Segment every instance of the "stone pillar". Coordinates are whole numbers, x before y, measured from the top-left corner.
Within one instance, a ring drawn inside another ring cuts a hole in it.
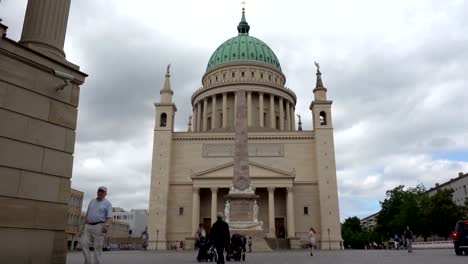
[[[248,127],[252,127],[252,92],[248,91],[250,92],[247,92],[247,113]]]
[[[293,131],[297,130],[295,128],[295,110],[293,104],[290,105],[291,111],[290,109],[291,115],[291,130]]]
[[[212,98],[212,107],[211,124],[211,128],[214,129],[216,128],[216,95],[213,95]]]
[[[61,59],[65,58],[65,54],[63,50],[71,0],[28,0],[20,43],[39,52],[55,58]]]
[[[211,188],[212,195],[211,202],[211,224],[212,224],[216,221],[217,209],[217,196],[218,188]]]
[[[236,124],[237,110],[237,93],[234,93],[234,125]]]
[[[275,188],[273,187],[268,187],[268,195],[269,215],[269,227],[268,234],[266,234],[270,237],[274,237],[276,236],[275,231],[275,215],[274,198],[274,194]]]
[[[263,93],[259,93],[259,125],[260,127],[264,127],[264,110],[263,97]]]
[[[193,131],[195,131],[196,133],[197,129],[196,127],[197,125],[196,126],[197,122],[197,108],[195,104],[193,107]]]
[[[223,93],[222,111],[223,113],[223,128],[227,128],[227,94],[225,93]]]
[[[291,122],[290,109],[290,105],[288,101],[286,101],[286,126],[285,130],[290,131],[291,129],[291,124],[290,120]]]
[[[292,187],[288,187],[287,190],[287,225],[288,229],[287,232],[288,238],[294,238],[295,236],[295,228],[294,209],[294,204],[293,189]]]
[[[276,121],[275,117],[274,100],[274,95],[272,94],[270,94],[270,128],[275,129],[275,121]]]
[[[192,235],[196,235],[195,234],[197,231],[200,220],[200,201],[199,188],[194,187],[193,190],[193,196],[192,215]]]
[[[202,121],[202,129],[203,131],[207,131],[207,113],[208,103],[207,98],[204,98],[203,103]]]
[[[201,112],[202,112],[201,108],[201,104],[199,101],[197,104],[197,110],[198,108],[197,113],[196,128],[196,132],[200,132],[201,130]]]
[[[70,251],[74,251],[75,238],[76,234],[72,234],[72,238],[70,247]]]
[[[280,129],[282,132],[285,128],[284,127],[284,113],[283,98],[281,97],[279,97],[279,113],[280,117],[279,118],[280,125]]]

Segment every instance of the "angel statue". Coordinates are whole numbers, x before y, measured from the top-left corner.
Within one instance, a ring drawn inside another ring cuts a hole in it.
[[[317,73],[321,73],[320,70],[320,66],[318,62],[314,61],[314,63],[317,69]]]
[[[168,64],[167,67],[167,74],[171,73],[170,72],[170,70],[171,64]]]
[[[301,115],[299,114],[297,114],[298,119],[299,119],[298,123],[301,123]]]

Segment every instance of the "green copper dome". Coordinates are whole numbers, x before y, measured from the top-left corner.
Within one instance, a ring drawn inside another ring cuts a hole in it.
[[[241,61],[250,62],[264,63],[274,67],[280,71],[281,71],[281,67],[277,57],[269,46],[262,41],[248,34],[250,27],[245,19],[245,13],[243,10],[241,21],[237,27],[239,35],[228,40],[221,44],[211,56],[207,66],[207,71],[219,65],[227,63]]]

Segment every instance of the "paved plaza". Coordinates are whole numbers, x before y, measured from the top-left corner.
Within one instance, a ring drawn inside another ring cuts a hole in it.
[[[279,251],[268,253],[247,253],[247,255],[245,263],[259,264],[263,263],[274,264],[285,264],[292,263],[296,264],[309,263],[326,264],[339,263],[352,264],[356,263],[365,264],[374,264],[378,263],[389,264],[401,263],[422,264],[440,264],[447,263],[454,264],[461,263],[465,264],[468,260],[468,256],[456,256],[451,248],[443,250],[417,250],[410,254],[406,251],[384,250],[358,250],[336,251],[317,251],[313,257],[309,256],[307,251]],[[119,251],[112,252],[104,252],[104,259],[105,263],[119,264],[130,263],[146,264],[155,263],[169,263],[173,264],[182,263],[196,263],[196,252],[192,251],[181,252]],[[80,264],[84,263],[81,252],[68,253],[67,264]]]

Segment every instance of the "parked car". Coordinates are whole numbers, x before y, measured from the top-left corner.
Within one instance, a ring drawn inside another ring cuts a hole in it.
[[[468,221],[466,220],[464,221],[458,221],[455,226],[455,230],[452,234],[453,241],[454,245],[454,248],[456,255],[462,255],[463,252],[465,252],[465,255],[468,255]]]

